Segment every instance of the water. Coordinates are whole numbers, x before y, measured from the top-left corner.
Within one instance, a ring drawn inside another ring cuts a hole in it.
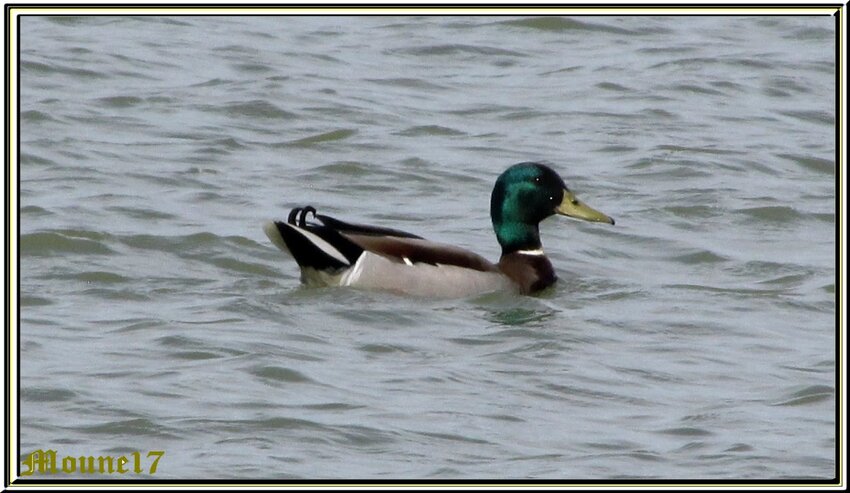
[[[24,17],[21,22],[20,301],[22,451],[53,448],[61,455],[108,455],[165,450],[154,478],[571,479],[823,479],[835,475],[836,270],[835,49],[833,17],[125,17]],[[554,218],[542,223],[542,240],[561,278],[555,288],[537,297],[488,296],[457,300],[421,300],[363,291],[299,288],[297,265],[263,236],[262,223],[306,203],[345,219],[407,230],[497,259],[499,251],[488,220],[490,190],[497,175],[514,162],[548,160],[584,201],[617,219],[616,227]]]

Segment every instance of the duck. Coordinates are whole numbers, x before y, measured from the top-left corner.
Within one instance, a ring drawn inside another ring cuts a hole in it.
[[[427,240],[421,236],[391,228],[346,222],[317,212],[313,206],[297,207],[291,210],[286,221],[268,221],[262,229],[274,245],[291,255],[299,266],[303,285],[319,287],[345,286],[427,297],[468,297],[498,291],[509,291],[525,295],[535,295],[557,282],[555,269],[543,250],[539,229],[540,222],[556,214],[581,220],[615,225],[614,219],[579,200],[556,171],[546,164],[535,162],[523,162],[511,166],[498,176],[491,194],[490,211],[492,226],[502,251],[497,264],[467,249]]]

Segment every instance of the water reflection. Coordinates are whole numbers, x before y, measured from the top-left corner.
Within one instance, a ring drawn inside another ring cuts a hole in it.
[[[505,326],[539,326],[554,317],[560,310],[548,304],[545,299],[525,296],[520,296],[508,293],[493,293],[481,297],[476,300],[484,311],[486,319],[495,324]]]

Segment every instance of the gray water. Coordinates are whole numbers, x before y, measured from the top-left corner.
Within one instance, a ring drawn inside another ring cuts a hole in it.
[[[835,23],[833,17],[27,17],[20,23],[20,258],[21,452],[51,448],[63,455],[108,455],[165,450],[154,478],[577,479],[825,479],[835,475],[836,261]],[[294,261],[275,248],[262,232],[263,221],[285,218],[290,207],[309,204],[343,219],[401,229],[471,249],[495,261],[500,253],[489,221],[489,195],[496,176],[512,163],[548,161],[584,201],[618,220],[614,227],[551,217],[540,226],[544,244],[561,280],[536,298],[492,295],[469,299],[425,300],[367,291],[303,288]]]

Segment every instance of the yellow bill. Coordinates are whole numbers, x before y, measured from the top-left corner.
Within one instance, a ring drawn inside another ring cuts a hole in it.
[[[555,209],[556,213],[575,218],[593,222],[603,222],[611,224],[615,224],[614,219],[590,207],[578,200],[572,192],[568,190],[564,190],[564,195],[562,201],[559,206]]]

